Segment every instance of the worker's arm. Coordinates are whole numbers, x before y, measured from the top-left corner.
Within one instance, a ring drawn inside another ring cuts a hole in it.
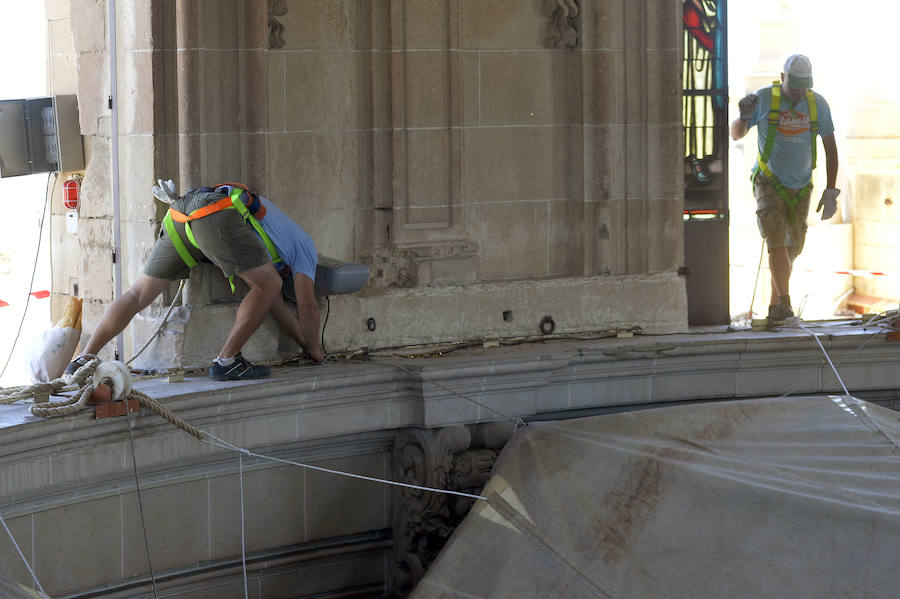
[[[838,157],[838,151],[833,133],[821,140],[823,144],[826,156],[826,166],[827,188],[835,188],[839,162]]]
[[[278,323],[301,347],[314,363],[322,363],[325,358],[324,351],[319,340],[320,316],[313,281],[306,276],[298,273],[293,276],[294,288],[297,301],[297,314],[293,314],[291,307],[281,297],[273,304],[272,313]]]
[[[749,123],[755,112],[759,99],[757,94],[751,93],[743,97],[738,103],[739,113],[739,118],[734,120],[731,125],[731,135],[733,140],[738,140],[744,137],[747,133],[749,129]]]
[[[737,118],[732,122],[730,131],[732,139],[736,141],[743,138],[749,130],[748,122],[741,119],[742,118]]]

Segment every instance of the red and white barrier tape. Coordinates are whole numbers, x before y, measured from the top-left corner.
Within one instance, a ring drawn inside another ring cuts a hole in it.
[[[51,294],[49,290],[41,290],[30,293],[30,295],[36,299],[42,299],[49,298]],[[0,308],[6,307],[11,305],[10,303],[0,298]]]

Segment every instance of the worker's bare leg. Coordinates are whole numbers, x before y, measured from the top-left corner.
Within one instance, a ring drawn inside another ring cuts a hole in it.
[[[789,296],[789,282],[792,270],[792,265],[787,246],[779,246],[770,249],[769,256],[769,261],[772,283],[770,305],[774,305],[778,304],[781,296]]]
[[[124,330],[136,314],[146,307],[170,285],[171,280],[152,277],[142,273],[137,280],[121,297],[111,304],[99,321],[82,353],[96,354],[111,340]]]
[[[297,313],[294,314],[289,304],[280,297],[273,302],[272,313],[281,328],[294,340],[300,345],[314,362],[319,363],[324,361],[324,351],[319,340],[320,318],[313,281],[304,275],[297,273],[294,277],[294,288],[297,301]]]
[[[250,286],[250,290],[239,305],[233,326],[220,352],[218,357],[227,358],[235,356],[268,315],[274,302],[277,298],[282,286],[281,279],[271,262],[240,273],[237,275]]]

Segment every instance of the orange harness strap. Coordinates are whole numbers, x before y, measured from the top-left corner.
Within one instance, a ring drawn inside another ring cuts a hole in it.
[[[194,211],[189,215],[183,213],[172,208],[168,209],[174,221],[181,223],[185,223],[189,221],[204,217],[224,209],[233,207],[230,197],[226,197]]]

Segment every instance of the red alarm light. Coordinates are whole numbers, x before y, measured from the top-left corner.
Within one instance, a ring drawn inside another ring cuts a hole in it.
[[[69,176],[63,184],[63,204],[66,209],[77,209],[79,201],[79,180],[74,176]]]

